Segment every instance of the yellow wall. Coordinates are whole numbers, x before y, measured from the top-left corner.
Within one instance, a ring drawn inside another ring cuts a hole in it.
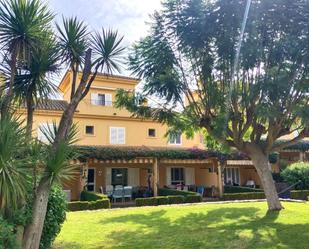
[[[125,127],[125,144],[116,146],[146,146],[178,148],[190,148],[195,147],[204,148],[204,145],[200,143],[200,137],[197,133],[193,139],[188,139],[182,134],[182,145],[173,145],[168,143],[168,139],[164,137],[167,130],[167,126],[150,120],[144,120],[133,118],[129,112],[124,109],[120,110],[112,106],[99,106],[91,104],[91,93],[111,93],[113,102],[115,99],[116,90],[120,88],[129,90],[133,90],[139,80],[132,79],[128,79],[124,77],[114,77],[98,76],[96,80],[93,82],[92,87],[86,97],[80,103],[74,116],[74,122],[78,127],[78,140],[77,144],[82,145],[110,145],[110,127]],[[33,135],[37,138],[37,131],[40,123],[50,123],[54,121],[59,124],[62,112],[56,111],[36,110],[34,113]],[[67,72],[62,81],[59,88],[64,92],[63,98],[69,102],[71,87],[70,81],[71,79],[70,72]],[[85,125],[94,126],[94,135],[89,135],[85,134]],[[148,137],[148,129],[156,129],[156,137]],[[25,112],[23,112],[22,118],[25,118]]]

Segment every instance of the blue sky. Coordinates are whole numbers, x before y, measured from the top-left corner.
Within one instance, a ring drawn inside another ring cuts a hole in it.
[[[63,15],[66,17],[76,16],[87,23],[92,30],[98,30],[100,27],[117,29],[121,35],[124,35],[124,44],[127,48],[135,41],[136,41],[147,34],[148,27],[145,22],[149,21],[149,15],[153,13],[156,9],[160,9],[160,0],[48,0],[49,7],[56,13],[56,21],[60,22]],[[124,71],[123,74],[129,74],[129,72]]]

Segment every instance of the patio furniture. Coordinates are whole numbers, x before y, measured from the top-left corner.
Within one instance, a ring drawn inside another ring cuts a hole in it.
[[[107,185],[106,188],[106,195],[110,197],[111,196],[113,195],[114,189],[113,185]]]
[[[189,187],[187,185],[183,187],[183,191],[189,191]]]
[[[123,188],[123,185],[115,185],[115,189],[119,188]]]
[[[248,187],[255,188],[256,186],[255,187],[255,182],[253,180],[249,180],[247,181],[245,186]]]
[[[197,189],[197,193],[198,193],[203,197],[204,196],[205,188],[204,186],[198,186]]]
[[[182,185],[181,184],[177,184],[176,187],[176,189],[181,191],[182,189]]]
[[[123,194],[124,200],[127,198],[129,198],[131,202],[132,198],[133,190],[133,187],[131,186],[125,186],[123,189]]]
[[[124,189],[119,187],[118,188],[116,187],[112,195],[112,198],[114,202],[117,202],[117,199],[121,199],[123,203],[124,197]]]

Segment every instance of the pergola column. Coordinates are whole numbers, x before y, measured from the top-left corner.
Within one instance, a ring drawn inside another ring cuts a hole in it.
[[[158,159],[156,158],[154,158],[153,169],[153,192],[155,197],[158,196],[158,192],[159,180],[159,172]]]
[[[220,161],[218,161],[218,183],[219,195],[220,199],[223,195],[223,188],[222,173],[222,166]]]
[[[299,156],[299,160],[302,162],[306,161],[305,160],[305,152],[301,151],[300,150]]]

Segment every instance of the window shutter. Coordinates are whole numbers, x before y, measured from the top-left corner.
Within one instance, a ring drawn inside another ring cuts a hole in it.
[[[171,167],[166,167],[166,184],[167,186],[171,185]]]
[[[96,93],[91,93],[91,104],[94,105],[98,105],[99,101],[98,100],[98,94]]]
[[[195,169],[192,167],[186,167],[185,170],[185,185],[195,185]]]
[[[118,128],[118,132],[117,136],[118,134],[118,138],[117,140],[118,144],[125,144],[125,128]]]
[[[105,179],[105,184],[106,186],[111,185],[111,168],[108,168],[107,166],[106,170]]]
[[[110,144],[117,144],[117,136],[118,138],[117,132],[117,128],[113,127],[111,127],[110,130]]]
[[[105,94],[105,106],[112,106],[112,94]]]
[[[139,175],[139,168],[128,168],[128,185],[131,186],[135,187],[140,185],[139,180],[140,176]]]

